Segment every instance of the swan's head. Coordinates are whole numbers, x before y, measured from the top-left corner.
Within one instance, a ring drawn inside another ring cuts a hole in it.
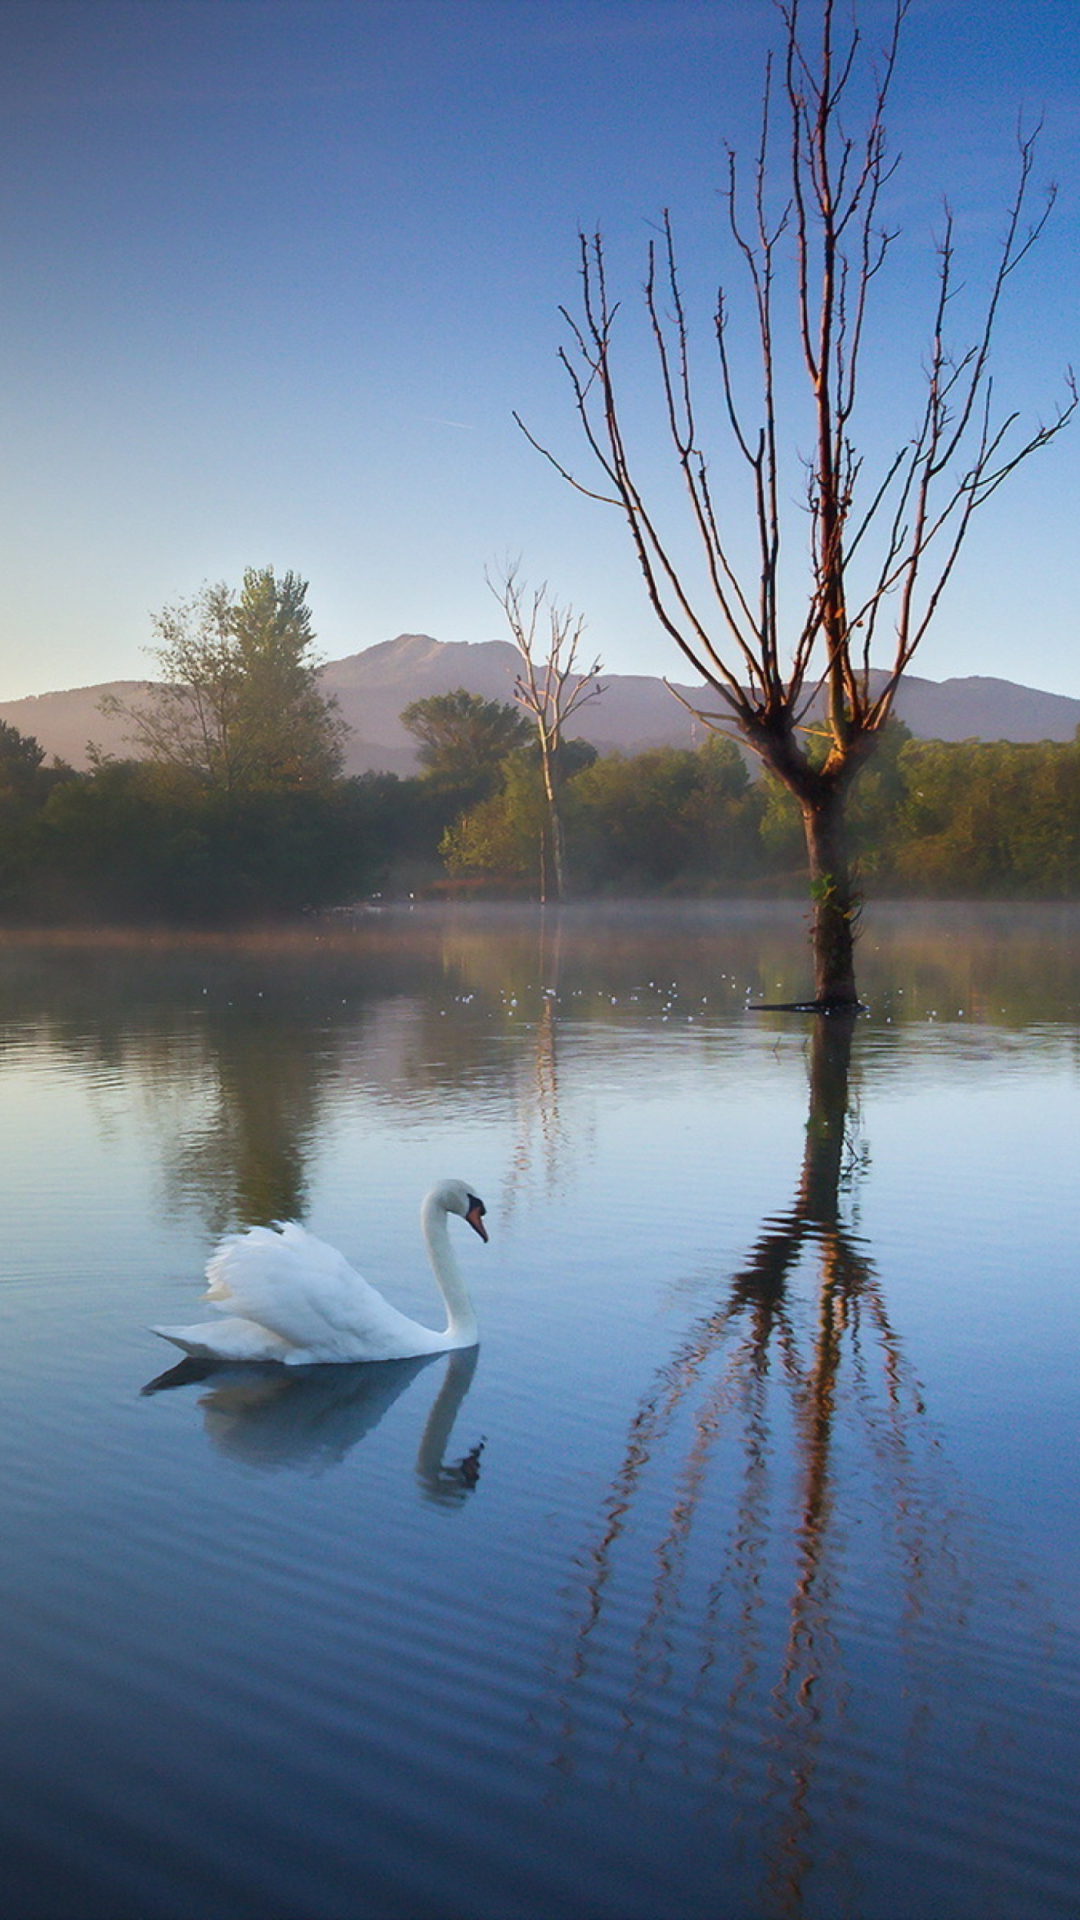
[[[453,1180],[442,1183],[433,1196],[446,1211],[456,1213],[466,1220],[483,1241],[487,1242],[488,1234],[483,1222],[486,1211],[484,1203],[464,1182]]]

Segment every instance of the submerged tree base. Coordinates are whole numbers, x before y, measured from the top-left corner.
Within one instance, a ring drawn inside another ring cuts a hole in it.
[[[769,1003],[748,1003],[747,1011],[775,1011],[822,1014],[832,1016],[851,1017],[868,1010],[865,1004],[858,999],[848,999],[832,998]]]

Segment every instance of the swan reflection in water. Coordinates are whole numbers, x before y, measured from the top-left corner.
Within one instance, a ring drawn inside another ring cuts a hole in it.
[[[200,1399],[206,1432],[213,1446],[231,1459],[264,1470],[295,1468],[320,1471],[337,1465],[378,1426],[384,1415],[438,1356],[427,1355],[400,1360],[285,1368],[278,1364],[231,1365],[189,1357],[148,1383],[141,1391],[147,1395],[198,1383],[206,1385]],[[414,1467],[422,1495],[441,1504],[461,1504],[478,1483],[483,1439],[457,1460],[445,1460],[454,1423],[474,1376],[479,1351],[475,1346],[447,1354],[445,1375],[422,1432]]]

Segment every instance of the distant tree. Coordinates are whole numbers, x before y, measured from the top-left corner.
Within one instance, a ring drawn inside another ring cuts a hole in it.
[[[92,773],[68,779],[51,794],[37,821],[32,897],[44,918],[66,920],[220,924],[293,915],[356,897],[378,875],[380,852],[366,800],[357,783],[341,780],[319,788],[269,787],[229,792],[147,761],[103,761]]]
[[[445,831],[440,849],[448,871],[456,877],[479,874],[515,890],[536,880],[541,893],[545,886],[544,869],[548,813],[540,769],[534,755],[512,755],[504,764],[501,790],[466,812]]]
[[[691,832],[687,816],[700,779],[697,757],[692,751],[660,746],[632,756],[604,755],[574,783],[583,861],[593,883],[633,891],[669,885],[685,872],[692,852]]]
[[[38,786],[38,776],[44,762],[45,752],[36,738],[24,734],[8,723],[0,721],[0,797],[23,797],[35,794]]]
[[[241,592],[231,616],[247,695],[244,744],[258,784],[315,787],[340,774],[347,728],[332,699],[320,693],[313,649],[315,641],[307,600],[308,583],[290,570],[278,580],[272,568],[246,569]]]
[[[574,857],[593,886],[637,890],[731,887],[752,872],[761,859],[757,830],[761,809],[759,790],[751,787],[744,760],[734,743],[717,737],[699,749],[653,748],[632,756],[606,755],[574,779],[571,787]]]
[[[560,796],[565,773],[563,758],[566,722],[580,706],[601,695],[599,658],[581,672],[578,665],[578,651],[585,620],[549,598],[546,586],[530,591],[519,579],[516,565],[507,566],[498,580],[487,580],[502,608],[523,665],[515,685],[515,697],[535,729],[545,801],[545,833],[540,855],[541,899],[545,900],[552,881],[558,900],[566,898],[568,887],[567,859]]]
[[[37,740],[0,721],[0,907],[8,910],[19,905],[26,888],[32,852],[27,822],[38,800],[44,751]]]
[[[903,673],[930,626],[976,512],[1019,465],[1058,434],[1077,406],[1073,381],[1055,417],[1015,433],[1016,414],[1001,410],[990,372],[992,340],[1006,286],[1037,238],[1050,205],[1029,224],[1026,211],[1035,136],[1021,136],[1018,183],[986,297],[966,342],[950,340],[958,291],[953,223],[946,210],[938,247],[937,281],[923,354],[925,388],[909,435],[879,464],[866,457],[854,425],[871,308],[894,234],[882,220],[881,200],[896,164],[887,149],[884,116],[908,0],[897,0],[878,66],[864,59],[857,22],[841,30],[834,0],[816,0],[815,47],[805,38],[800,0],[780,0],[782,117],[775,112],[771,68],[766,69],[760,139],[746,195],[732,154],[723,193],[734,258],[745,271],[756,390],[745,404],[742,356],[731,340],[727,288],[719,290],[714,319],[720,416],[747,481],[743,521],[736,489],[710,466],[691,357],[691,330],[669,217],[650,251],[644,299],[657,356],[658,395],[701,564],[694,568],[682,557],[665,520],[663,487],[648,499],[622,405],[641,383],[617,370],[616,319],[601,236],[580,236],[582,303],[563,353],[583,434],[601,478],[587,487],[544,447],[540,448],[573,486],[618,508],[626,521],[651,604],[663,628],[710,689],[706,724],[732,727],[794,798],[801,817],[813,906],[814,1004],[823,1011],[857,1004],[853,955],[859,903],[849,861],[845,819],[850,788],[880,741]],[[780,540],[792,514],[808,569],[793,606],[785,603],[791,573]],[[788,294],[789,338],[805,378],[806,409],[799,412],[779,321],[778,291]],[[892,627],[880,677],[871,675],[871,654],[884,628]],[[794,505],[793,464],[805,472],[805,508]],[[867,104],[859,132],[856,95],[862,86]]]
[[[20,914],[32,897],[40,852],[39,822],[43,808],[56,787],[75,778],[72,768],[57,760],[46,768],[44,750],[35,737],[26,735],[7,723],[0,722],[0,911]]]
[[[899,769],[905,789],[892,868],[901,890],[959,897],[971,896],[1076,898],[1080,891],[1080,738],[1070,742],[907,742],[899,757]]]
[[[246,570],[239,598],[223,583],[205,586],[194,598],[165,609],[153,620],[160,644],[150,649],[163,683],[152,687],[144,703],[132,706],[109,698],[102,707],[129,720],[131,742],[145,759],[188,771],[210,787],[231,793],[267,787],[319,788],[340,773],[345,729],[333,703],[319,691],[306,582],[290,571],[279,580],[270,567]]]
[[[761,853],[759,832],[762,807],[761,782],[751,780],[744,755],[732,739],[714,733],[695,751],[699,777],[684,812],[688,835],[688,871],[693,878],[705,881],[711,888],[731,888],[761,871]]]
[[[427,777],[449,788],[461,790],[478,800],[494,787],[502,760],[531,737],[530,725],[515,707],[460,688],[443,694],[433,695],[412,702],[401,712],[401,722],[419,743],[419,759]]]
[[[580,886],[588,890],[729,889],[755,870],[760,858],[757,832],[762,806],[761,787],[750,782],[744,759],[732,742],[715,738],[698,750],[658,748],[632,756],[613,754],[601,757],[586,743],[571,739],[564,744],[564,778],[560,804],[571,861]],[[460,875],[475,874],[514,888],[537,879],[547,820],[547,805],[538,753],[517,754],[505,761],[500,791],[463,815],[444,835],[442,853],[450,872]]]

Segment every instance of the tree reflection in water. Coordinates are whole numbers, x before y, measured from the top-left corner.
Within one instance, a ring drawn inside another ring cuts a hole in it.
[[[841,1590],[860,1551],[899,1569],[900,1636],[911,1640],[901,1692],[908,1695],[906,1734],[917,1743],[931,1682],[920,1683],[919,1616],[929,1606],[957,1621],[965,1611],[965,1583],[955,1557],[957,1515],[919,1388],[903,1359],[865,1244],[844,1217],[860,1161],[848,1126],[853,1017],[817,1017],[810,1042],[809,1113],[801,1173],[791,1208],[767,1221],[745,1264],[729,1281],[723,1303],[695,1323],[639,1401],[604,1508],[600,1534],[585,1556],[586,1589],[564,1696],[557,1765],[569,1773],[584,1759],[593,1675],[623,1657],[628,1661],[616,1748],[619,1777],[630,1779],[677,1718],[687,1742],[706,1727],[708,1794],[720,1787],[762,1826],[763,1908],[797,1915],[823,1829],[812,1808],[815,1775],[830,1735],[828,1807],[847,1802],[860,1798],[860,1742],[851,1729],[838,1745],[835,1730],[863,1712],[857,1621],[861,1603]],[[722,1542],[708,1543],[708,1575],[690,1563],[691,1532],[706,1535],[735,1475],[737,1488]],[[853,1547],[852,1534],[869,1510],[886,1539]],[[808,1257],[818,1266],[812,1310],[797,1279]],[[678,1686],[676,1701],[658,1698]]]
[[[281,1020],[278,1009],[264,1008],[261,997],[250,994],[224,1004],[208,1004],[203,1043],[213,1094],[200,1125],[188,1129],[169,1145],[166,1161],[171,1194],[197,1197],[216,1233],[235,1221],[253,1225],[302,1217],[306,1209],[309,1147],[317,1125],[325,1068],[315,1035],[304,1022]]]
[[[571,1154],[580,1162],[582,1145],[579,1131],[572,1139],[560,1098],[558,1051],[558,1007],[563,956],[564,915],[560,908],[542,911],[537,932],[536,966],[540,1004],[532,1027],[531,1071],[524,1071],[515,1085],[514,1141],[504,1191],[504,1218],[510,1220],[517,1200],[538,1168],[546,1195],[556,1195],[563,1182],[565,1166]]]

